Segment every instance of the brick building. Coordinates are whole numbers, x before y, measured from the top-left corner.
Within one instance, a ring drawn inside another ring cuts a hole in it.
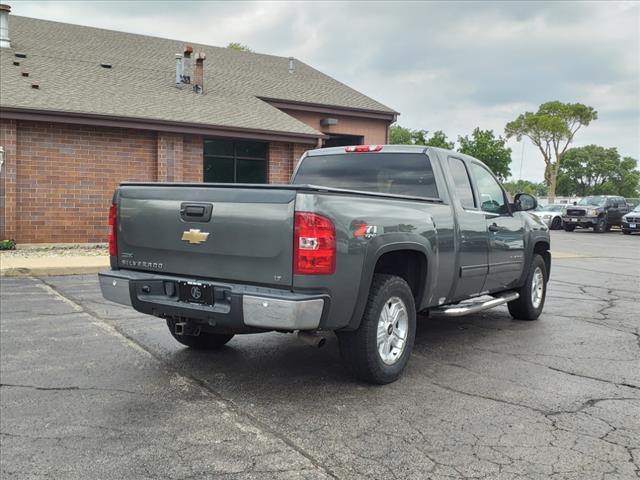
[[[0,143],[5,155],[0,174],[0,238],[13,238],[19,243],[103,242],[106,237],[106,213],[114,189],[120,181],[203,182],[287,183],[298,158],[305,150],[319,146],[386,143],[389,127],[398,113],[295,59],[231,50],[176,41],[10,15],[6,6],[0,8],[8,29],[0,29]]]

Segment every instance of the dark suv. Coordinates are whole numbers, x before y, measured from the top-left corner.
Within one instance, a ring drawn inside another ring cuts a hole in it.
[[[600,233],[610,230],[611,226],[620,226],[622,222],[622,217],[629,212],[629,208],[625,199],[619,196],[613,196],[600,195],[596,196],[588,196],[583,198],[572,206],[567,208],[563,217],[563,222],[565,231],[572,232],[576,227],[589,228],[593,228],[595,233]]]

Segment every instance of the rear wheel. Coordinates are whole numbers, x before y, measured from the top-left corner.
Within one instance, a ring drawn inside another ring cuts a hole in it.
[[[180,343],[191,348],[206,350],[212,350],[219,349],[232,339],[234,335],[232,334],[217,334],[204,332],[200,332],[199,335],[179,335],[175,333],[176,324],[179,321],[175,319],[167,319],[167,325],[172,336]]]
[[[624,230],[623,228],[622,233],[626,235],[630,235],[631,233],[631,231],[629,230]]]
[[[556,217],[552,220],[550,228],[552,230],[557,230],[562,228],[562,221],[560,217]]]
[[[564,226],[564,230],[568,232],[573,232],[575,230],[576,226],[574,225],[565,224]]]
[[[525,283],[518,291],[520,296],[518,299],[508,303],[508,309],[513,318],[520,320],[536,320],[543,310],[546,294],[546,288],[548,279],[546,265],[542,257],[538,254],[534,254]]]
[[[405,280],[395,275],[375,274],[363,317],[358,330],[347,332],[337,332],[341,355],[347,367],[359,379],[376,384],[386,384],[397,380],[401,375],[409,359],[415,338],[416,320],[416,313],[413,295],[409,286]]]
[[[594,226],[594,232],[599,233],[603,233],[606,229],[607,223],[605,218],[603,217],[599,217],[601,218],[598,218],[597,222]]]

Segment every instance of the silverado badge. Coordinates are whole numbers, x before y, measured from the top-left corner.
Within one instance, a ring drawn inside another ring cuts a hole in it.
[[[209,233],[207,232],[202,232],[198,229],[190,229],[190,230],[183,232],[182,239],[183,241],[187,241],[191,244],[200,244],[208,239]]]

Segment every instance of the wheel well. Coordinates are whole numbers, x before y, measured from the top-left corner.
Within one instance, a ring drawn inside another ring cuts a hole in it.
[[[424,290],[426,280],[427,268],[427,261],[426,257],[423,253],[412,250],[399,250],[386,253],[378,258],[375,268],[374,273],[380,273],[396,275],[404,279],[408,284],[412,291],[416,304],[416,308],[419,308]]]
[[[549,278],[551,265],[551,256],[549,251],[550,247],[549,243],[544,241],[540,241],[535,244],[534,249],[534,253],[541,255],[545,263],[546,268],[547,272],[547,278]]]

